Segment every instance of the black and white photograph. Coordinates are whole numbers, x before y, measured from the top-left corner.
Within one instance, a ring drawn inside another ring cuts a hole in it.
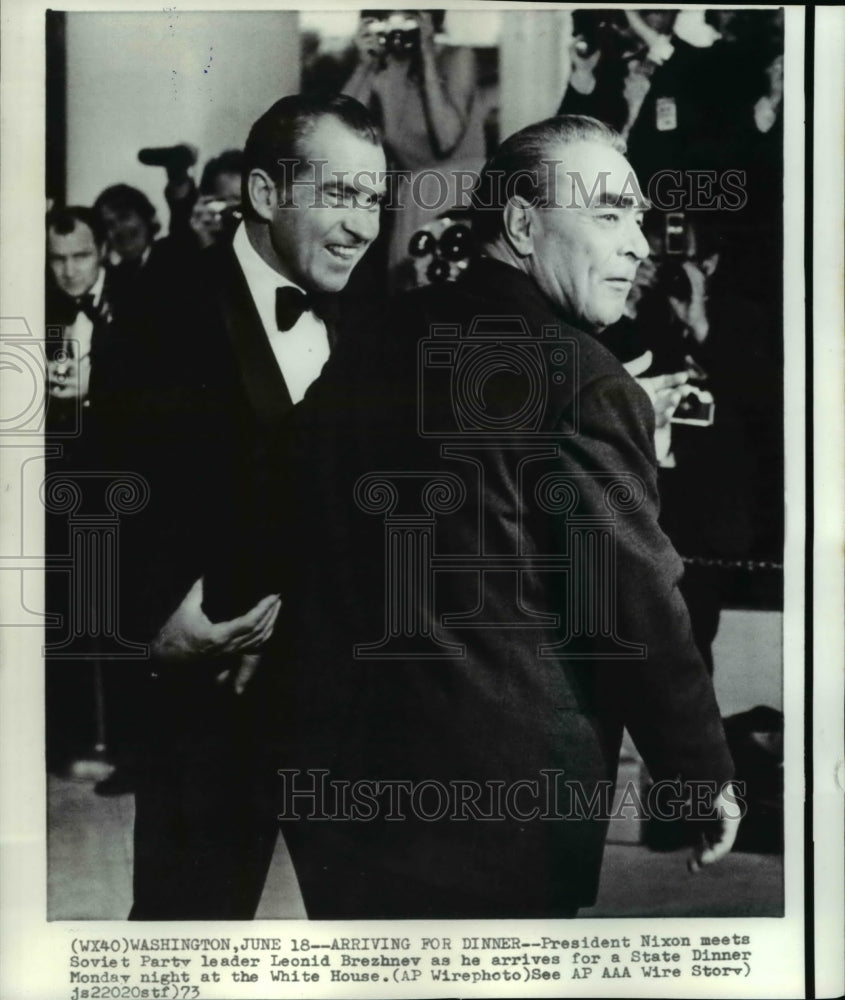
[[[26,979],[17,960],[7,996],[181,998],[515,996],[817,996],[805,916],[819,872],[808,860],[812,775],[807,746],[834,703],[812,679],[811,475],[821,469],[806,424],[813,402],[806,313],[805,128],[807,11],[794,7],[611,7],[477,2],[438,8],[151,6],[111,3],[14,12],[21,52],[35,52],[2,200],[17,203],[3,234],[3,458],[2,637],[21,702],[5,702],[4,772],[4,959],[31,940]],[[814,916],[835,941],[842,911]],[[826,444],[840,469],[838,409]],[[835,352],[820,377],[842,378]],[[4,76],[4,112],[16,100]]]

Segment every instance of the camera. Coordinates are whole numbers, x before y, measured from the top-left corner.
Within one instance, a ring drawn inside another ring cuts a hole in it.
[[[682,397],[670,420],[671,423],[705,427],[713,426],[715,412],[715,402],[712,393],[697,386],[687,384],[682,389],[683,393]]]
[[[418,51],[420,43],[420,31],[418,22],[415,18],[400,14],[391,14],[386,18],[374,21],[371,26],[371,30],[376,37],[381,52],[386,55],[403,56]]]
[[[606,9],[582,9],[573,11],[572,20],[572,27],[576,50],[581,58],[587,58],[599,50],[610,58],[626,60],[634,57],[643,48],[643,44],[631,31],[622,11]]]
[[[690,236],[687,226],[685,214],[681,212],[668,212],[665,217],[664,240],[665,254],[670,255],[687,255],[690,240]]]
[[[446,213],[413,234],[408,245],[408,253],[413,262],[416,285],[437,284],[456,280],[475,254],[475,248],[471,227],[462,221],[454,221],[463,216],[462,210],[451,213]]]
[[[577,422],[563,429],[551,426],[548,419],[550,400],[559,400],[563,386],[569,395],[577,390],[577,344],[573,339],[564,337],[557,326],[544,326],[539,334],[532,332],[521,316],[481,317],[475,319],[464,333],[459,326],[433,325],[430,336],[420,341],[418,351],[418,430],[421,436],[481,441],[518,439],[555,440],[577,433]]]

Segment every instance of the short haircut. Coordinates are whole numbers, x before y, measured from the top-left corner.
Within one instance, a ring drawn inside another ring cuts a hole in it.
[[[218,156],[209,160],[203,170],[200,182],[199,189],[202,194],[212,194],[215,180],[223,174],[236,174],[241,177],[243,172],[244,154],[240,149],[229,149],[224,151]]]
[[[80,223],[86,226],[91,230],[97,247],[102,247],[106,241],[106,234],[100,219],[91,208],[79,206],[67,206],[63,207],[55,207],[46,214],[46,234],[52,232],[62,236],[71,234]]]
[[[562,146],[581,141],[594,141],[603,143],[624,155],[627,146],[621,135],[608,125],[594,118],[578,115],[559,115],[526,127],[507,138],[484,166],[472,195],[472,229],[481,244],[493,242],[503,231],[504,210],[509,200],[515,196],[520,196],[532,203],[542,203],[548,196],[545,181],[548,172],[544,165],[549,163]]]
[[[118,184],[107,187],[100,193],[94,203],[94,210],[102,218],[103,209],[117,214],[134,213],[140,216],[147,226],[151,240],[158,233],[161,227],[156,217],[156,210],[145,194],[138,189],[126,184]]]
[[[279,161],[296,162],[303,156],[302,143],[315,129],[320,120],[325,117],[334,117],[351,131],[374,145],[381,145],[381,134],[370,112],[358,101],[348,95],[298,94],[283,97],[270,107],[252,126],[243,153],[242,205],[246,214],[253,215],[248,192],[249,174],[256,169],[264,170],[277,184],[284,178],[285,172]]]

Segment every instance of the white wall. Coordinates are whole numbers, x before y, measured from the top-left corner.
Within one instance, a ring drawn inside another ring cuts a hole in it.
[[[783,711],[783,613],[769,611],[723,610],[720,619],[719,630],[713,645],[714,669],[714,685],[723,717],[758,706],[763,704]]]
[[[226,148],[243,146],[250,125],[275,99],[299,89],[298,13],[292,11],[223,12],[163,12],[69,13],[67,17],[67,112],[68,142],[67,189],[68,203],[90,204],[105,186],[122,181],[142,189],[157,207],[165,232],[168,216],[163,196],[165,170],[140,165],[136,153],[144,146],[167,145],[186,140],[200,148],[200,165]]]
[[[572,21],[571,11],[541,10],[510,11],[502,14],[500,34],[500,78],[501,84],[500,135],[502,140],[521,128],[555,114],[563,98],[570,74],[569,46],[571,41]]]

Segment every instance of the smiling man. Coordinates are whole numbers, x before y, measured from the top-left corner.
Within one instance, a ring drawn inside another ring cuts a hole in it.
[[[655,781],[669,781],[675,809],[701,822],[702,838],[690,858],[691,870],[727,854],[736,832],[731,761],[710,679],[693,642],[688,615],[678,589],[683,564],[658,526],[652,407],[646,395],[596,336],[619,318],[638,265],[649,251],[640,226],[643,211],[620,136],[596,120],[566,115],[533,125],[509,138],[486,165],[475,193],[474,231],[484,254],[457,283],[419,290],[398,301],[380,343],[371,344],[332,459],[324,428],[314,433],[308,499],[326,549],[306,555],[326,573],[321,585],[298,594],[306,655],[296,677],[319,681],[319,710],[338,691],[333,727],[318,724],[301,711],[308,693],[296,699],[302,768],[285,776],[287,831],[309,915],[324,918],[567,917],[595,900],[623,730],[628,727]],[[320,383],[327,397],[345,369],[330,362]],[[298,802],[322,817],[345,812],[345,822],[311,822]],[[368,558],[383,534],[384,561]],[[339,601],[325,614],[329,580]]]
[[[378,233],[384,157],[378,134],[366,110],[351,97],[309,98],[299,95],[279,99],[251,128],[244,151],[243,220],[230,245],[213,246],[198,256],[196,275],[174,274],[172,285],[149,288],[147,311],[121,330],[121,350],[112,360],[104,402],[110,416],[104,450],[110,467],[140,473],[150,490],[146,509],[123,524],[120,604],[123,637],[149,644],[151,651],[136,712],[148,729],[145,763],[136,784],[134,919],[249,918],[255,912],[276,838],[275,805],[271,797],[277,760],[271,758],[260,716],[267,702],[259,656],[273,629],[287,577],[283,550],[277,543],[295,483],[289,477],[285,447],[287,426],[342,331],[331,302]]]

